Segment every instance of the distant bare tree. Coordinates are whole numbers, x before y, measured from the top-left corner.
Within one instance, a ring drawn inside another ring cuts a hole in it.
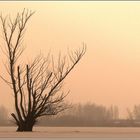
[[[0,106],[0,126],[8,125],[8,113],[7,109],[3,106]]]
[[[108,110],[108,115],[109,113],[108,120],[110,118],[111,120],[115,120],[114,121],[119,119],[119,110],[117,106],[114,106],[112,104]]]
[[[47,115],[55,115],[60,112],[64,110],[68,107],[64,102],[64,98],[68,95],[61,90],[64,80],[75,66],[80,60],[85,53],[86,49],[85,45],[83,45],[83,48],[78,50],[74,52],[69,52],[68,57],[59,55],[58,61],[56,63],[53,58],[53,56],[51,60],[49,56],[45,58],[41,55],[37,56],[32,63],[28,64],[24,66],[17,63],[18,58],[19,58],[23,51],[22,42],[23,36],[27,22],[34,13],[34,12],[24,9],[20,15],[19,12],[13,22],[10,17],[5,19],[2,15],[0,17],[1,19],[5,42],[6,42],[6,55],[8,59],[8,67],[6,67],[11,79],[11,82],[2,77],[3,80],[12,87],[14,95],[16,113],[11,114],[15,121],[18,127],[16,131],[32,131],[34,125],[39,117]]]
[[[140,119],[140,105],[134,105],[133,110],[131,112],[130,109],[127,109],[128,116],[127,117],[128,119],[132,121],[132,120],[135,121],[139,121]]]

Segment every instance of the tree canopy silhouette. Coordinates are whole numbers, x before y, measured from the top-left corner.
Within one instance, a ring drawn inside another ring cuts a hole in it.
[[[77,50],[73,52],[68,52],[68,57],[59,55],[58,60],[59,61],[55,62],[52,56],[51,60],[49,55],[45,58],[41,55],[39,55],[29,64],[24,65],[19,63],[17,61],[25,49],[22,45],[22,41],[24,36],[25,28],[29,20],[34,13],[34,12],[24,9],[22,13],[18,13],[15,19],[13,20],[9,17],[4,17],[1,15],[0,17],[2,25],[3,36],[4,36],[6,55],[8,59],[8,63],[5,66],[9,75],[11,80],[9,82],[6,78],[0,77],[13,89],[15,109],[16,113],[11,114],[15,121],[18,127],[16,131],[32,131],[34,125],[39,117],[46,115],[55,115],[60,112],[66,109],[68,106],[64,103],[64,98],[68,95],[62,91],[63,82],[64,80],[72,70],[75,66],[81,59],[86,51],[86,47],[84,43],[82,49]]]

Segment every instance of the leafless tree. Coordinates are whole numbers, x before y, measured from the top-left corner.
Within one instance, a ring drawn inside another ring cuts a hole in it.
[[[75,66],[80,60],[85,53],[86,47],[84,44],[82,49],[77,50],[73,52],[68,52],[68,57],[59,55],[58,60],[59,61],[55,62],[52,56],[50,60],[49,54],[46,59],[41,55],[37,56],[32,63],[24,65],[17,62],[23,51],[22,41],[26,25],[31,16],[35,13],[34,12],[24,9],[22,13],[18,13],[15,19],[13,20],[9,17],[4,18],[2,15],[0,16],[2,24],[2,30],[4,35],[6,55],[8,59],[8,68],[6,65],[6,68],[10,76],[11,80],[9,82],[6,78],[1,77],[6,83],[12,87],[14,95],[14,99],[15,109],[16,113],[11,114],[15,121],[18,127],[16,131],[32,131],[34,125],[39,117],[47,115],[55,115],[60,112],[66,109],[67,107],[64,102],[64,98],[68,95],[62,91],[62,86],[64,80]]]
[[[128,109],[127,110],[127,115],[128,113],[127,119],[133,121],[139,121],[140,119],[140,105],[134,105],[133,109],[132,110]]]

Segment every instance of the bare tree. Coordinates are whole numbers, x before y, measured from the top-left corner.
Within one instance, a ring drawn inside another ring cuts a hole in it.
[[[64,98],[68,95],[63,92],[62,87],[64,80],[75,66],[80,60],[85,53],[86,49],[85,45],[83,45],[83,48],[78,50],[74,52],[69,52],[68,57],[59,55],[57,63],[54,61],[53,56],[51,60],[48,54],[47,58],[45,58],[41,55],[37,56],[32,63],[24,65],[18,64],[17,60],[18,60],[21,55],[23,51],[22,40],[26,25],[31,16],[35,13],[24,9],[22,13],[18,13],[15,19],[11,21],[11,18],[4,18],[2,15],[0,16],[2,24],[2,27],[6,44],[6,55],[8,59],[8,67],[6,67],[11,79],[10,81],[2,77],[5,82],[12,87],[14,95],[15,107],[16,113],[11,114],[15,121],[18,127],[16,131],[32,131],[34,125],[39,117],[47,115],[55,115],[62,111],[66,109],[67,107],[64,102]]]
[[[132,120],[135,121],[139,121],[140,119],[140,105],[134,105],[133,110],[127,109],[128,116],[127,117],[128,119],[132,121]]]

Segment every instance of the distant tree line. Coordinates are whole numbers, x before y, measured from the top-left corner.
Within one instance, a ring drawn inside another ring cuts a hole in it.
[[[114,120],[119,120],[119,111],[117,106],[111,106],[108,108],[102,105],[99,105],[87,103],[88,104],[76,104],[70,109],[66,111],[62,114],[58,116],[50,117],[45,117],[41,119],[40,124],[40,125],[55,126],[104,126],[111,125]]]
[[[117,106],[114,106],[112,105],[109,107],[108,108],[102,105],[97,105],[93,103],[92,104],[88,103],[86,104],[75,104],[71,109],[67,110],[62,114],[57,116],[51,117],[47,117],[41,118],[39,125],[50,126],[76,126],[83,127],[81,126],[90,127],[90,126],[95,127],[112,126],[116,127],[123,126],[125,127],[130,126],[140,126],[140,105],[135,105],[132,111],[131,111],[127,109],[127,116],[122,119],[119,116],[119,110]]]
[[[114,106],[112,105],[109,107],[108,108],[102,105],[98,105],[93,103],[88,103],[86,104],[74,104],[67,110],[55,116],[45,116],[41,118],[40,119],[38,124],[36,125],[39,126],[62,126],[67,127],[65,126],[71,127],[69,126],[82,127],[107,127],[112,126],[116,127],[123,126],[125,127],[130,126],[139,127],[140,125],[140,105],[135,105],[132,110],[128,109],[126,110],[127,112],[127,116],[122,119],[120,119],[119,114],[119,110],[117,106]],[[8,118],[8,111],[5,107],[1,106],[0,109],[0,126],[11,126],[15,125],[12,120]]]

